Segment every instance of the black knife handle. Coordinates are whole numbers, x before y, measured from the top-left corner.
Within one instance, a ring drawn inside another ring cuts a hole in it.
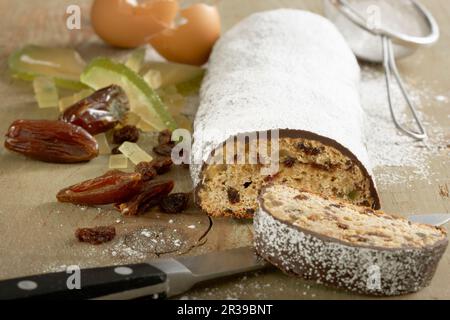
[[[0,299],[89,299],[101,298],[106,299],[120,299],[124,298],[129,299],[147,296],[151,298],[164,298],[167,291],[167,275],[162,271],[148,264],[137,264],[133,265],[115,266],[89,269],[73,270],[56,273],[44,274],[0,281]],[[80,281],[76,282],[77,275]]]

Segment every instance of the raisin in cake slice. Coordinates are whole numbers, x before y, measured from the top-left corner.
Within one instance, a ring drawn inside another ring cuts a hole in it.
[[[425,287],[430,283],[440,259],[445,251],[448,243],[446,233],[442,228],[410,222],[404,218],[330,199],[282,185],[273,185],[264,189],[259,198],[260,208],[254,217],[255,237],[255,244],[258,254],[285,272],[332,286],[363,294],[385,296],[400,295],[415,292]]]

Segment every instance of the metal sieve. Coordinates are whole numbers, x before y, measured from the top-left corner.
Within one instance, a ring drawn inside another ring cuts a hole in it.
[[[392,118],[397,128],[415,139],[424,140],[427,136],[426,131],[418,115],[415,107],[407,91],[396,64],[396,60],[411,55],[419,47],[435,43],[439,38],[439,27],[430,12],[416,0],[324,0],[324,7],[326,16],[333,21],[344,36],[357,57],[363,60],[383,64],[385,73],[388,101]],[[395,79],[417,125],[417,131],[408,128],[400,122],[396,114],[392,97],[393,78]]]

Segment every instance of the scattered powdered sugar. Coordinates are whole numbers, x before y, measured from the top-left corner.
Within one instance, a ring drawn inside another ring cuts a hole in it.
[[[429,162],[430,158],[441,154],[447,143],[446,133],[436,120],[424,113],[425,109],[434,103],[445,103],[448,99],[447,95],[435,94],[425,86],[409,86],[408,90],[415,104],[419,110],[419,116],[425,124],[429,137],[425,142],[417,141],[399,131],[395,126],[390,114],[384,74],[381,69],[373,66],[363,66],[362,71],[361,92],[362,106],[365,112],[365,133],[367,146],[371,163],[374,168],[383,167],[382,173],[377,172],[377,181],[381,184],[402,183],[413,180],[423,180],[428,178],[431,172]],[[393,99],[397,113],[397,117],[412,128],[414,124],[400,90],[397,86],[393,86]],[[408,168],[408,175],[397,168],[399,167]],[[396,167],[395,171],[385,167]]]
[[[164,254],[171,253],[175,253],[186,248],[189,244],[186,240],[186,236],[182,233],[174,229],[167,228],[162,226],[163,227],[147,228],[142,228],[126,234],[126,235],[118,239],[114,245],[106,250],[113,256],[117,256],[121,258],[125,261],[130,259],[134,261],[137,259],[145,259],[152,255],[158,256]]]

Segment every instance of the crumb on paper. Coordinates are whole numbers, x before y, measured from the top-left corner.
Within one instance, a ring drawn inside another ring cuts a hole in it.
[[[443,185],[440,185],[439,188],[439,192],[440,196],[447,198],[449,198],[449,189],[447,184]]]

